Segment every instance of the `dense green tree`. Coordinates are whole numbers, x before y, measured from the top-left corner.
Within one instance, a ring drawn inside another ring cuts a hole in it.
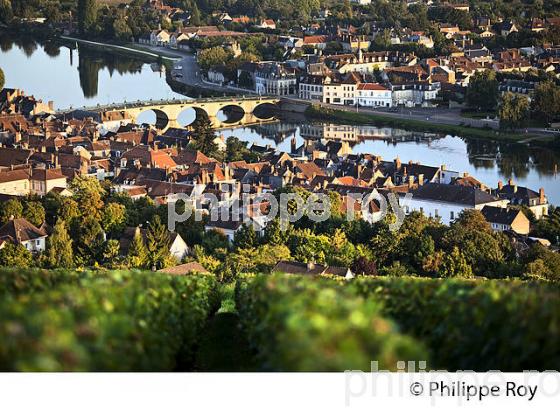
[[[78,15],[78,28],[82,34],[88,33],[94,28],[97,21],[97,4],[96,0],[78,0],[77,17]]]
[[[23,217],[23,206],[18,199],[11,199],[0,204],[0,224],[4,224],[8,221],[13,218],[15,219]]]
[[[227,138],[226,143],[226,161],[231,162],[235,161],[248,160],[252,159],[252,153],[247,147],[247,141],[242,141],[236,137],[232,136]]]
[[[114,239],[110,239],[105,242],[103,253],[103,260],[106,266],[113,268],[118,266],[119,253],[120,249],[120,244],[118,240]]]
[[[80,33],[84,34],[90,32],[94,27],[96,23],[97,19],[97,7],[96,0],[78,0],[77,9],[77,13],[78,25]]]
[[[439,273],[441,277],[452,277],[469,278],[473,276],[472,268],[468,263],[465,257],[456,245],[451,252],[444,255],[443,262]]]
[[[243,224],[239,230],[235,233],[234,237],[233,244],[236,249],[243,248],[252,248],[258,245],[257,235],[252,224],[251,223],[247,224]]]
[[[473,76],[471,77],[467,91],[467,98],[466,100],[467,104],[470,108],[484,111],[494,110],[497,106],[499,93],[498,88],[498,82],[494,71],[490,70],[485,70],[487,71],[478,72]]]
[[[113,236],[119,234],[124,229],[127,217],[126,213],[126,209],[124,205],[114,202],[109,202],[103,209],[101,225],[104,230],[108,235]]]
[[[254,85],[253,80],[251,76],[248,72],[244,71],[242,71],[238,79],[238,86],[243,88],[252,89],[253,89]]]
[[[131,29],[128,24],[126,18],[120,15],[113,23],[113,27],[115,38],[122,41],[130,41],[130,39],[133,34]]]
[[[560,281],[560,254],[550,250],[542,246],[537,245],[530,250],[526,258],[526,264],[523,275],[526,279],[541,279],[553,281]]]
[[[226,249],[229,247],[229,243],[227,237],[221,232],[217,230],[213,229],[204,233],[201,244],[203,248],[207,252],[211,254],[217,249]]]
[[[72,267],[74,263],[73,258],[73,250],[72,246],[73,240],[71,239],[63,219],[59,218],[53,228],[52,232],[49,236],[47,241],[46,260],[49,267],[54,268],[68,268]]]
[[[13,267],[18,267],[23,268],[32,266],[32,254],[23,246],[19,244],[15,244],[11,242],[6,242],[4,246],[0,250],[0,265],[4,266]]]
[[[73,193],[73,198],[77,203],[82,216],[90,216],[100,220],[103,206],[103,196],[105,195],[105,191],[97,179],[86,176],[77,176],[71,181],[69,188]]]
[[[76,250],[75,254],[78,265],[86,266],[90,266],[100,260],[102,255],[104,240],[103,231],[98,219],[91,215],[85,215],[80,219],[80,223],[74,229]]]
[[[442,240],[444,248],[447,254],[451,254],[456,246],[464,256],[467,262],[472,268],[474,274],[482,276],[494,277],[502,275],[501,269],[503,264],[509,255],[510,249],[508,248],[509,242],[503,239],[502,234],[494,233],[480,211],[474,210],[466,210],[461,213],[459,217],[445,234]],[[510,276],[515,272],[509,272]]]
[[[166,226],[161,221],[159,215],[155,215],[149,225],[146,235],[146,245],[147,251],[148,267],[153,270],[157,270],[172,265],[172,256],[170,253],[170,245],[171,245],[169,233]]]
[[[275,218],[269,222],[266,226],[264,230],[264,242],[273,245],[277,245],[285,243],[286,239],[289,234],[281,229],[281,225],[278,218]]]
[[[206,155],[212,157],[220,157],[221,153],[218,148],[218,145],[215,143],[216,135],[209,119],[203,117],[198,119],[193,123],[192,138],[191,145],[192,149],[200,151]]]
[[[198,53],[197,60],[200,67],[206,70],[214,66],[227,64],[226,63],[232,58],[232,54],[223,47],[217,46],[202,50]]]
[[[366,276],[373,276],[378,274],[376,265],[374,261],[367,258],[368,257],[360,256],[355,259],[351,267],[352,272],[357,275]]]
[[[134,268],[144,268],[147,266],[148,260],[147,250],[140,230],[138,227],[135,231],[133,238],[129,246],[128,253],[126,258],[126,262],[129,267]]]
[[[58,217],[62,218],[68,226],[72,226],[72,225],[80,216],[80,210],[78,204],[75,200],[70,197],[62,197],[60,203],[60,207],[57,212]]]
[[[10,5],[10,0],[0,0],[0,22],[2,22],[6,24],[10,23],[13,17],[13,13],[11,3]],[[2,83],[0,80],[0,89],[2,89]]]
[[[554,82],[549,80],[549,81],[540,82],[535,88],[535,90],[532,102],[533,106],[533,110],[547,122],[551,122],[556,118],[560,116],[560,87],[555,84]]]
[[[35,226],[40,227],[45,221],[45,210],[41,203],[37,201],[26,201],[23,206],[23,217]]]
[[[193,26],[199,26],[201,23],[201,18],[200,11],[195,1],[192,1],[191,12],[190,24]]]
[[[560,245],[560,207],[550,207],[548,216],[545,216],[537,221],[534,227],[534,234],[539,237],[547,238],[552,243],[556,245]]]
[[[526,125],[529,115],[529,101],[527,97],[507,92],[509,93],[503,95],[498,112],[500,123],[500,128],[505,129],[513,130],[524,127]]]

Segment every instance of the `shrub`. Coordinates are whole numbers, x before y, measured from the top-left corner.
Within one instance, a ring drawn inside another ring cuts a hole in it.
[[[372,300],[365,300],[350,293],[343,284],[325,279],[314,279],[291,276],[263,276],[252,279],[238,280],[236,290],[236,302],[241,321],[265,370],[290,371],[315,371],[370,370],[371,361],[378,360],[379,368],[395,370],[398,360],[427,360],[425,350],[412,339],[398,333],[393,323],[381,316],[379,304]]]
[[[84,270],[72,270],[58,269],[52,270],[40,269],[0,268],[0,295],[5,294],[19,294],[43,291],[50,289],[63,284],[77,284],[83,279],[105,276],[104,273]]]
[[[218,296],[216,281],[210,276],[176,276],[140,272],[126,274],[118,273],[107,273],[105,278],[87,279],[80,284],[64,284],[43,292],[17,295],[6,294],[0,303],[0,340],[0,369],[4,371],[170,371],[181,365],[188,366],[191,362],[199,333],[209,314],[217,308]]]
[[[550,284],[492,280],[486,281],[418,279],[412,278],[359,278],[351,284],[359,294],[383,303],[383,314],[397,321],[405,331],[425,342],[430,349],[434,360],[430,367],[451,370],[465,370],[484,371],[495,369],[510,371],[560,369],[560,297],[557,286]]]

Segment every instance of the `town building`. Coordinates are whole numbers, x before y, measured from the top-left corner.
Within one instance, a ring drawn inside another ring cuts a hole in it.
[[[485,206],[482,210],[483,215],[494,231],[500,232],[511,231],[523,235],[528,235],[530,231],[530,221],[520,209],[501,208],[490,206]]]
[[[456,219],[463,210],[470,209],[482,210],[486,206],[507,207],[509,200],[499,198],[488,193],[469,186],[429,183],[419,186],[418,188],[411,191],[412,196],[408,203],[403,205],[407,214],[413,211],[418,211],[426,216],[438,218],[445,224],[448,225]]]
[[[36,227],[24,218],[12,218],[1,227],[0,228],[0,247],[7,241],[24,246],[29,251],[33,253],[39,253],[45,251],[46,247],[46,239],[48,235],[44,228],[38,228]]]

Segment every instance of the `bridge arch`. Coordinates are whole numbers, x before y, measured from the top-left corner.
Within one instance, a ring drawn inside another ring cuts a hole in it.
[[[220,108],[216,114],[216,118],[221,122],[219,123],[230,125],[235,124],[241,122],[247,113],[244,108],[239,105],[235,104],[229,104]]]
[[[146,108],[148,109],[139,112],[136,116],[134,120],[139,123],[148,123],[153,125],[160,130],[164,130],[168,127],[170,123],[170,119],[166,113],[166,112],[160,109],[152,108]]]
[[[252,114],[258,119],[261,120],[269,120],[275,118],[278,110],[279,110],[279,106],[275,103],[268,102],[264,102],[254,107]]]
[[[208,113],[202,108],[194,106],[188,106],[180,110],[177,115],[177,121],[179,125],[183,127],[187,127],[191,126],[198,120],[203,119],[201,118],[209,119]]]

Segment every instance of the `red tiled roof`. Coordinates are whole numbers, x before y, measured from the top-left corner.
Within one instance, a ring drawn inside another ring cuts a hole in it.
[[[375,83],[363,83],[358,85],[358,90],[379,91],[387,91],[387,88],[379,84]]]

